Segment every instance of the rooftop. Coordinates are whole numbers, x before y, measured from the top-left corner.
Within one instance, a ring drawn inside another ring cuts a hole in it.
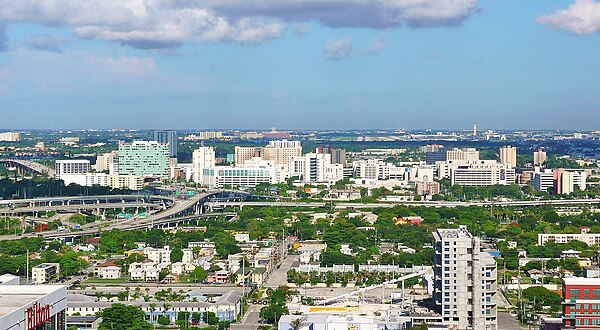
[[[32,286],[10,285],[0,286],[0,318],[1,318],[18,310],[45,296],[59,293],[59,291],[63,291],[62,295],[66,296],[66,287],[61,285],[40,285]]]
[[[441,238],[471,238],[473,237],[466,228],[466,226],[460,226],[459,228],[455,229],[437,229],[436,234]]]
[[[599,285],[600,287],[600,278],[590,278],[570,277],[566,277],[564,278],[563,279],[563,283],[566,285]]]

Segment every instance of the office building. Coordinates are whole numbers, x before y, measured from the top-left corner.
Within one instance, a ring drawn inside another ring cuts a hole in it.
[[[75,184],[90,187],[95,185],[102,186],[106,186],[117,189],[142,190],[144,185],[144,178],[140,176],[128,175],[120,175],[101,173],[85,173],[81,174],[63,174],[60,179],[63,180],[65,185]]]
[[[539,149],[533,153],[533,165],[536,166],[540,166],[544,164],[547,160],[547,157],[546,152],[545,152],[540,149]]]
[[[512,146],[504,146],[499,149],[500,161],[501,163],[509,165],[510,168],[514,168],[517,167],[517,156],[516,147]]]
[[[290,158],[301,156],[302,154],[302,149],[300,141],[280,140],[273,140],[275,141],[270,141],[268,145],[263,148],[261,158],[265,160],[269,160],[274,161],[275,165],[279,165],[288,166]]]
[[[75,174],[89,173],[91,170],[90,160],[55,160],[55,179],[60,180],[62,175]]]
[[[433,152],[438,152],[443,151],[444,147],[443,145],[435,144],[428,144],[428,145],[420,147],[420,151],[424,153]]]
[[[155,141],[135,141],[131,143],[120,143],[118,154],[118,171],[119,175],[127,175],[144,176],[168,178],[169,174],[169,145],[159,143]]]
[[[544,245],[548,242],[553,242],[559,244],[565,244],[569,243],[573,241],[579,241],[585,243],[590,246],[595,245],[600,245],[600,234],[594,233],[590,233],[590,228],[584,226],[580,228],[580,233],[576,234],[538,234],[538,240],[537,244],[540,246]]]
[[[439,194],[440,188],[440,184],[437,182],[416,182],[415,185],[416,190],[416,194],[421,195],[434,195]]]
[[[16,142],[20,141],[20,133],[18,132],[2,132],[4,133],[0,133],[0,142]]]
[[[569,171],[562,169],[550,170],[552,169],[545,169],[541,171],[537,168],[531,181],[536,191],[547,191],[556,194],[571,194],[577,188],[583,191],[586,189],[587,183],[587,174],[584,170],[580,172],[576,171]]]
[[[205,140],[222,139],[223,137],[223,132],[219,131],[202,131],[204,132],[199,132],[198,135],[194,134],[191,134],[183,138],[184,140],[189,141],[200,141]]]
[[[242,166],[248,160],[257,157],[261,157],[262,153],[262,147],[245,147],[235,146],[234,152],[235,166]]]
[[[475,123],[473,123],[473,136],[476,137],[477,135],[477,124]]]
[[[318,154],[330,154],[331,156],[331,163],[334,164],[342,164],[344,167],[346,163],[346,151],[345,149],[326,147],[317,147],[315,151]]]
[[[437,162],[445,162],[447,159],[447,155],[446,151],[440,150],[442,151],[430,151],[426,152],[425,157],[426,155],[426,164],[428,165],[432,165],[436,163]]]
[[[32,276],[32,284],[43,284],[50,283],[57,279],[60,271],[60,267],[59,263],[43,263],[32,268],[31,272]]]
[[[452,185],[471,186],[509,185],[515,183],[516,177],[515,169],[502,164],[497,163],[493,165],[489,165],[485,164],[481,165],[472,164],[467,166],[450,167],[450,179]]]
[[[572,171],[567,171],[563,169],[558,169],[553,171],[554,190],[555,194],[563,194],[567,195],[573,193],[576,188],[583,191],[586,189],[587,177],[587,173],[584,171],[580,172]]]
[[[467,230],[465,226],[461,226],[457,229],[439,229],[434,232],[434,288],[433,299],[438,311],[442,317],[445,325],[455,327],[459,329],[497,329],[497,308],[494,300],[497,293],[497,264],[490,254],[481,250],[481,242],[479,238],[472,235]]]
[[[62,330],[66,329],[67,290],[65,286],[53,285],[19,285],[18,281],[12,281],[0,284],[0,329],[21,330],[38,330],[43,329]],[[4,275],[0,277],[6,277],[11,275]]]
[[[297,176],[301,178],[304,183],[334,183],[343,179],[344,171],[342,164],[331,164],[331,155],[328,154],[309,153],[301,157],[295,157],[290,160],[289,171],[289,177]]]
[[[541,172],[534,172],[531,181],[536,191],[549,191],[549,189],[554,187],[554,175],[551,170],[545,170]]]
[[[215,151],[213,147],[208,147],[202,146],[197,149],[193,151],[192,160],[193,182],[202,183],[202,174],[204,168],[210,168],[216,166],[215,155]]]
[[[262,167],[238,167],[216,166],[209,168],[204,168],[202,174],[202,184],[209,188],[220,188],[227,187],[252,188],[261,183],[277,183],[277,172],[275,168],[270,166]]]
[[[156,130],[152,132],[152,141],[155,141],[161,144],[169,144],[169,158],[177,158],[177,148],[178,144],[177,137],[177,132],[172,130]]]
[[[446,153],[446,161],[453,161],[460,160],[471,161],[475,161],[479,160],[479,152],[477,149],[473,148],[461,148],[463,149],[456,148],[452,148],[454,149],[447,150]]]
[[[563,329],[600,329],[600,279],[596,278],[563,277],[562,281],[563,307]]]
[[[116,169],[115,169],[118,157],[118,151],[115,150],[108,153],[101,154],[97,156],[96,160],[96,164],[92,166],[97,172],[104,172],[108,171],[111,174],[115,174]]]
[[[243,147],[235,146],[235,166],[242,166],[246,161],[256,157],[262,158],[263,160],[274,161],[275,165],[287,167],[291,158],[302,156],[302,149],[300,141],[278,140],[270,141],[268,145],[264,147]]]

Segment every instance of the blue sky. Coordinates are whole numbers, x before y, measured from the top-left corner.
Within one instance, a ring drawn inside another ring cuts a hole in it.
[[[198,129],[221,128],[341,129],[356,128],[469,128],[474,121],[482,129],[597,129],[600,122],[600,3],[593,0],[537,1],[495,0],[205,0],[0,0],[0,129],[49,128],[175,128]]]

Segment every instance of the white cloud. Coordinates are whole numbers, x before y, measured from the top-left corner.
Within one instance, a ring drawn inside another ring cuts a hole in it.
[[[536,22],[552,28],[564,30],[574,34],[580,35],[591,34],[600,31],[600,3],[593,0],[576,0],[575,3],[571,4],[568,8],[559,10],[552,14],[539,17]]]
[[[324,55],[326,59],[336,60],[340,60],[350,55],[352,51],[353,44],[353,40],[350,38],[345,38],[341,39],[335,40],[328,42],[325,46],[324,51]]]
[[[371,40],[371,44],[368,50],[368,53],[373,55],[377,54],[383,50],[387,47],[387,40],[384,38],[374,38]]]
[[[266,40],[280,37],[288,25],[317,22],[330,27],[354,27],[387,28],[405,25],[414,27],[457,26],[478,10],[476,0],[264,0],[85,0],[0,0],[0,21],[11,23],[29,23],[72,27],[78,38],[114,41],[138,48],[154,49],[177,46],[187,42],[209,42],[232,41],[242,43],[258,43]]]
[[[62,53],[63,51],[62,46],[69,41],[65,38],[59,37],[46,34],[39,34],[31,37],[24,41],[24,45],[29,48],[37,50],[58,53]]]

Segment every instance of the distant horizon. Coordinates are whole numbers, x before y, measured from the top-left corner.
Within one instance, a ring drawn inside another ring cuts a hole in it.
[[[90,131],[94,130],[103,131],[117,130],[132,131],[142,131],[167,130],[197,132],[208,131],[230,131],[259,132],[269,132],[272,128],[0,128],[0,132],[17,132],[40,131]],[[350,128],[346,129],[338,128],[324,128],[320,129],[304,128],[277,128],[277,132],[290,132],[313,131],[317,132],[332,131],[350,132],[351,131],[372,131],[376,130],[389,131],[405,131],[409,132],[416,131],[432,131],[432,133],[439,132],[472,132],[472,129],[466,128]],[[555,128],[541,129],[533,128],[529,129],[521,128],[514,129],[502,128],[481,128],[477,127],[477,136],[482,135],[488,131],[501,132],[514,132],[518,131],[533,132],[548,132],[552,131],[567,132],[593,132],[600,131],[600,128],[594,129],[561,129]]]

